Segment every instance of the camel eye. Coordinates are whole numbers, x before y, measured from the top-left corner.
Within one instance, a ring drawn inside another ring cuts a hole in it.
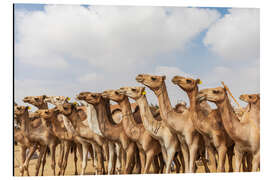
[[[153,77],[151,77],[151,80],[155,81],[157,78]]]
[[[249,95],[249,97],[248,95],[249,99],[252,99],[252,96]]]
[[[213,90],[214,95],[215,94],[218,94],[220,92],[217,90]]]
[[[34,100],[38,101],[40,99],[38,98],[34,98]]]
[[[191,82],[192,84],[192,81],[188,79],[185,81],[190,84]]]
[[[132,88],[131,90],[134,92],[136,92],[136,89]]]
[[[92,97],[94,98],[98,97],[96,95],[92,94]]]
[[[119,94],[116,90],[115,93],[116,95],[120,95]]]

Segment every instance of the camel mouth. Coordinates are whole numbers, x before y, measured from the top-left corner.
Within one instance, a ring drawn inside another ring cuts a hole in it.
[[[172,79],[172,83],[176,85],[178,85],[181,81],[182,80],[176,79]]]
[[[202,101],[206,100],[206,96],[202,94],[200,94],[196,96],[196,100],[199,102],[203,102]]]

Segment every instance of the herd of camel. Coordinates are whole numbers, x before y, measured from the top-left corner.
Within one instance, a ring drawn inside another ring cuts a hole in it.
[[[23,176],[25,171],[29,175],[28,166],[32,156],[38,150],[38,159],[36,164],[35,175],[39,175],[40,167],[42,176],[46,162],[46,156],[51,156],[52,175],[64,175],[67,166],[69,154],[74,152],[75,174],[78,174],[77,163],[77,151],[82,162],[81,175],[85,174],[89,154],[96,174],[131,174],[150,173],[151,165],[154,173],[171,173],[173,167],[177,173],[181,172],[188,173],[197,171],[196,161],[200,160],[204,166],[205,172],[209,172],[207,155],[213,159],[214,168],[213,172],[225,172],[225,163],[227,154],[229,167],[227,172],[240,171],[250,172],[258,171],[260,167],[260,94],[242,94],[239,98],[249,104],[244,108],[236,110],[231,104],[229,99],[230,91],[225,84],[221,87],[198,90],[201,79],[195,79],[179,76],[173,77],[172,82],[188,95],[190,107],[186,107],[186,103],[181,103],[172,108],[165,83],[166,76],[159,76],[144,74],[138,74],[135,80],[144,85],[154,92],[158,99],[159,107],[149,106],[144,86],[132,87],[125,87],[115,90],[107,90],[101,93],[87,92],[80,92],[75,98],[81,103],[69,102],[69,97],[59,96],[30,96],[23,98],[24,102],[33,105],[39,109],[34,112],[29,111],[30,107],[14,104],[14,142],[20,147],[21,153],[20,175]],[[59,146],[59,154],[57,162],[60,171],[56,174],[56,162],[55,155],[57,146]],[[207,101],[215,103],[217,108],[212,110]],[[116,102],[118,107],[113,109],[110,101]],[[48,109],[48,103],[53,104],[53,108]],[[129,98],[134,99],[136,103],[130,103]]]

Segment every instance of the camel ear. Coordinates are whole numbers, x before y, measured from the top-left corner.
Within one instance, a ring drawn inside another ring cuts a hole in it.
[[[165,81],[166,80],[166,76],[164,76],[166,75],[162,76],[162,80]]]
[[[46,95],[42,95],[42,97],[44,100],[47,96]]]
[[[202,81],[199,79],[197,79],[196,82],[198,84],[202,84]]]

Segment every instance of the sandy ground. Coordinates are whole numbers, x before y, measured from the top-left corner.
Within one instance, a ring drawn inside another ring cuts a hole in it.
[[[15,149],[14,156],[14,174],[15,176],[19,176],[19,165],[21,164],[20,153],[20,148],[17,146],[15,146],[14,151]],[[72,152],[69,156],[68,163],[66,170],[65,175],[74,175],[74,156]],[[50,165],[51,165],[51,156],[47,156],[47,159],[45,167],[44,174],[46,176],[52,176],[53,174],[53,172]],[[33,176],[35,172],[35,165],[37,161],[37,159],[33,159],[30,161],[29,168],[29,172],[31,176]],[[92,160],[88,160],[86,171],[86,174],[89,175],[93,175],[94,173],[94,169],[92,165]],[[78,167],[78,171],[80,174],[81,170],[81,162],[79,158],[78,156],[78,158],[77,167]],[[200,173],[204,173],[204,167],[199,165],[198,168],[197,172]],[[213,172],[213,163],[211,163],[207,166],[209,167],[211,172]],[[59,151],[57,148],[56,153],[56,162],[57,163],[59,155]],[[226,158],[226,165],[225,167],[227,172],[228,168],[228,161]],[[57,172],[58,174],[59,169],[57,165],[56,163],[56,174]],[[153,173],[153,169],[151,166],[150,172]],[[78,155],[78,153],[77,152],[77,157]],[[107,162],[104,163],[107,164]]]

